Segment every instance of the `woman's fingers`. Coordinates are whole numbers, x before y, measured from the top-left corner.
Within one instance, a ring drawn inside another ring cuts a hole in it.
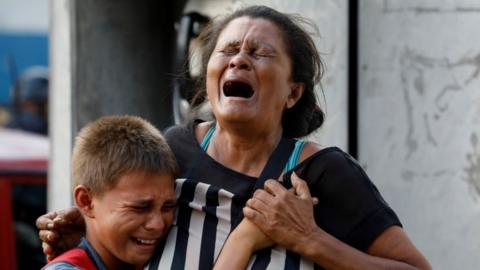
[[[291,176],[292,184],[295,190],[295,192],[300,198],[305,199],[311,199],[311,195],[307,184],[304,180],[299,177],[298,176],[294,171]]]
[[[253,197],[247,201],[246,205],[254,210],[261,212],[262,212],[269,208],[268,204],[261,200],[257,198]]]
[[[71,224],[75,226],[80,226],[80,227],[84,226],[84,221],[82,216],[78,208],[68,208],[70,209],[66,209],[60,210],[55,212],[56,215],[53,219],[53,227],[63,227],[63,226]]]
[[[40,230],[52,229],[54,226],[54,222],[53,220],[57,217],[57,213],[56,211],[52,211],[37,218],[36,223],[36,227]]]
[[[315,206],[316,205],[319,203],[319,199],[316,197],[311,197],[312,204]],[[295,187],[294,189],[293,187],[289,189],[288,192],[292,193],[292,194],[296,195]]]
[[[72,208],[63,210],[62,217],[63,219],[68,221],[69,224],[82,225],[84,225],[84,222],[83,217],[80,211],[75,207]]]
[[[39,238],[40,238],[42,242],[50,243],[50,244],[56,241],[57,239],[58,238],[56,233],[52,231],[48,230],[40,230],[39,233]]]
[[[281,183],[276,180],[271,179],[266,181],[265,180],[264,189],[264,190],[271,194],[275,196],[278,196],[288,191],[285,188]]]
[[[273,202],[274,200],[274,195],[273,195],[266,191],[262,189],[257,189],[254,193],[252,197],[253,198],[257,199],[261,201],[266,204],[269,204]]]
[[[53,249],[48,243],[44,242],[42,242],[42,246],[43,252],[45,255],[50,256],[52,253],[53,255]]]
[[[243,209],[243,211],[244,217],[253,222],[255,225],[260,226],[262,225],[260,224],[265,224],[266,220],[265,216],[263,215],[258,211],[253,208],[249,207],[250,206],[245,206]]]

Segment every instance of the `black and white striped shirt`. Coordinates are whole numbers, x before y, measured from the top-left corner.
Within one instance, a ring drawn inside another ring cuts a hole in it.
[[[232,170],[215,161],[202,150],[196,140],[194,133],[195,122],[187,125],[171,128],[165,135],[179,162],[181,174],[176,181],[176,191],[179,205],[175,221],[163,245],[159,246],[146,269],[212,269],[213,264],[230,232],[238,222],[238,216],[252,192],[257,178],[248,176]],[[314,208],[315,218],[318,225],[338,239],[361,250],[365,250],[374,239],[387,228],[393,225],[400,225],[398,218],[383,200],[375,187],[355,161],[347,154],[334,146],[322,150],[297,165],[295,171],[308,182],[312,195],[319,198],[321,202]],[[317,265],[279,246],[254,255],[251,260],[247,269],[323,269]]]

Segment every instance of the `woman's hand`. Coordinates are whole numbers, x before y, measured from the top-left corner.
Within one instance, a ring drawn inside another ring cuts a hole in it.
[[[244,209],[244,216],[253,223],[278,244],[288,249],[298,253],[299,249],[298,245],[305,242],[313,234],[322,231],[316,224],[314,219],[313,208],[315,201],[311,196],[306,182],[293,173],[292,176],[292,182],[293,188],[289,190],[285,189],[281,184],[273,180],[266,181],[264,188],[256,191],[251,199],[247,201],[247,205]]]
[[[54,211],[41,216],[36,220],[36,225],[39,230],[39,236],[42,242],[43,251],[49,261],[67,250],[77,246],[81,238],[85,233],[85,225],[83,217],[77,208],[71,208],[58,211]]]

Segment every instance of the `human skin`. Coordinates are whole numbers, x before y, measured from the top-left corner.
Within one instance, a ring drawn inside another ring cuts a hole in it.
[[[174,188],[174,179],[172,175],[167,174],[149,173],[141,171],[134,171],[121,176],[115,186],[99,194],[92,194],[89,189],[81,185],[77,186],[74,190],[74,200],[85,219],[86,227],[86,237],[109,269],[122,269],[129,265],[137,266],[145,264],[152,255],[157,244],[166,234],[173,221],[176,203]]]

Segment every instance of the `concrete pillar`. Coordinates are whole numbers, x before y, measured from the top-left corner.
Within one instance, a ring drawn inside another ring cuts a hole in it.
[[[480,158],[480,72],[480,5],[478,1],[452,0],[406,1],[389,0],[379,1],[360,1],[360,26],[359,107],[360,111],[359,134],[359,159],[382,193],[399,215],[407,231],[417,245],[431,261],[434,269],[477,269],[480,264]]]
[[[47,206],[49,210],[56,210],[65,208],[71,205],[70,170],[70,152],[72,144],[72,109],[71,105],[72,87],[72,45],[71,37],[73,6],[73,1],[67,0],[50,0],[50,7],[51,20],[50,25],[50,80],[49,103],[49,119],[50,153],[48,179],[48,199]]]
[[[103,115],[114,114],[131,114],[141,116],[149,120],[156,126],[162,129],[172,124],[173,120],[171,116],[171,81],[174,77],[171,71],[171,59],[175,37],[174,23],[183,10],[183,1],[146,1],[118,0],[105,1],[83,0],[75,2],[75,25],[73,38],[75,46],[74,57],[74,69],[73,108],[74,130],[76,131],[90,121]]]

